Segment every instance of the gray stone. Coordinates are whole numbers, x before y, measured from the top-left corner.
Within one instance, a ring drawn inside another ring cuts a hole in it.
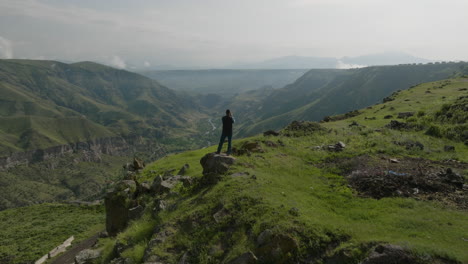
[[[144,207],[140,205],[137,206],[129,209],[128,216],[129,214],[129,220],[132,220],[139,219],[142,215],[144,211]]]
[[[100,250],[87,249],[80,251],[75,257],[75,264],[92,264],[93,262],[93,260],[97,259],[101,256],[101,252]]]
[[[203,170],[203,174],[206,175],[212,174],[217,175],[225,174],[228,170],[230,166],[234,164],[236,160],[234,157],[224,155],[213,153],[207,153],[200,161],[201,166],[202,164]]]

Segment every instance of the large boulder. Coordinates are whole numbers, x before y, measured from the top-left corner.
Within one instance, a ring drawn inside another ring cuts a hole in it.
[[[130,180],[126,180],[118,183],[114,189],[114,190],[107,193],[104,201],[105,205],[106,213],[106,230],[110,236],[115,236],[119,232],[123,230],[127,225],[130,219],[130,215],[129,210],[136,206],[134,200],[133,201],[137,189],[135,181]]]
[[[236,159],[233,157],[220,154],[213,153],[209,153],[207,154],[201,158],[200,163],[202,165],[203,169],[203,175],[220,175],[224,174],[228,171],[229,167],[235,163]]]

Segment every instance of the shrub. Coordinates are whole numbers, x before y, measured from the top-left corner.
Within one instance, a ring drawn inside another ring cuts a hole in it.
[[[431,125],[427,131],[424,133],[427,135],[439,138],[443,137],[443,132],[441,128],[439,126],[435,125]]]

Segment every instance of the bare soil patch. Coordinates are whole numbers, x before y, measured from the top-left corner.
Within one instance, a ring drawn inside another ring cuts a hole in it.
[[[468,170],[468,164],[456,161],[435,161],[419,158],[414,158],[406,157],[397,160],[382,156],[381,157],[359,156],[358,157],[337,159],[327,162],[327,166],[338,168],[340,172],[348,182],[349,186],[357,191],[361,195],[378,199],[386,197],[413,197],[417,199],[430,200],[436,200],[448,205],[452,205],[460,209],[468,210],[468,186],[465,182]]]

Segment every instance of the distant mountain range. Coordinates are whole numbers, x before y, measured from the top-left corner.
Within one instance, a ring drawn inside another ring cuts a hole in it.
[[[217,94],[225,97],[232,96],[238,93],[265,87],[274,89],[283,87],[288,84],[292,83],[306,72],[306,69],[292,69],[284,70],[280,69],[262,70],[242,70],[217,69],[215,70],[178,70],[156,71],[149,71],[141,72],[141,74],[154,79],[172,89],[179,90],[188,91],[200,94]]]
[[[414,63],[426,63],[431,61],[429,60],[416,57],[406,53],[398,52],[387,52],[383,53],[372,54],[354,57],[345,57],[341,58],[327,57],[317,57],[295,56],[288,56],[266,60],[261,62],[245,64],[240,63],[238,64],[234,64],[230,67],[237,69],[323,69],[346,68],[352,68],[368,66],[388,65],[392,65]]]

